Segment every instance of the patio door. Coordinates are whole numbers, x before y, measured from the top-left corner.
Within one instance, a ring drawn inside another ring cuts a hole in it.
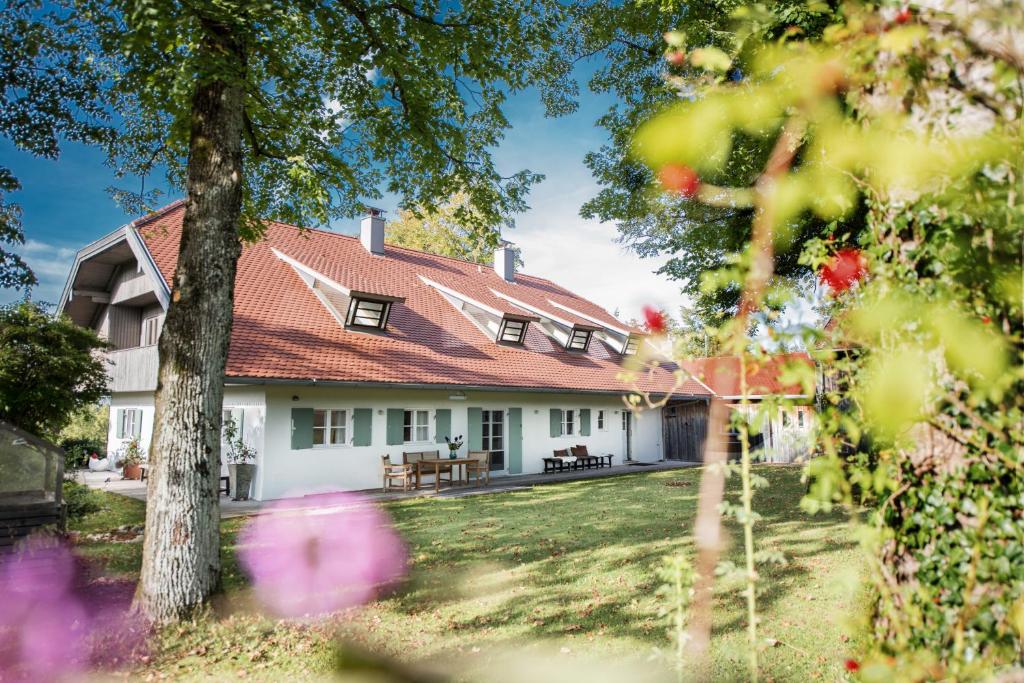
[[[504,415],[504,410],[492,410],[484,409],[481,413],[481,424],[482,450],[490,451],[491,455],[490,471],[495,472],[504,472],[506,468],[506,453],[505,449],[506,439],[506,433]]]

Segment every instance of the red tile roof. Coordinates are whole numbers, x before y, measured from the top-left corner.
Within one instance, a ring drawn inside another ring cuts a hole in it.
[[[596,305],[543,278],[517,274],[515,283],[508,283],[486,266],[389,245],[383,257],[368,253],[357,238],[321,230],[307,230],[269,221],[264,239],[243,249],[236,277],[234,322],[227,366],[228,377],[283,380],[452,386],[452,385],[588,391],[622,393],[631,388],[616,377],[623,369],[624,358],[601,340],[594,339],[586,353],[570,352],[532,324],[522,348],[496,344],[420,277],[425,277],[503,312],[522,313],[521,309],[494,294],[498,292],[573,322],[578,318],[550,304],[554,301],[607,324],[632,330]],[[345,330],[303,282],[292,267],[273,254],[272,248],[348,288],[406,298],[392,309],[386,335]],[[169,287],[176,267],[184,206],[179,202],[135,223]],[[646,392],[665,393],[676,387],[671,365],[645,374],[637,386]],[[707,395],[707,389],[690,379],[673,393],[681,395]]]
[[[778,355],[759,360],[750,359],[747,369],[748,396],[755,397],[769,394],[796,395],[804,395],[804,389],[798,385],[783,385],[780,378],[787,364],[801,362],[813,365],[813,361],[807,353],[799,352]],[[683,361],[682,366],[695,377],[703,382],[720,397],[737,397],[741,394],[740,383],[739,360],[734,356],[720,356]]]

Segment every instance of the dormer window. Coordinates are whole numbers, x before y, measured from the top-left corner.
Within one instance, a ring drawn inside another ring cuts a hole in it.
[[[630,334],[623,349],[623,355],[635,355],[638,351],[641,340],[640,337]]]
[[[386,326],[391,306],[391,301],[384,301],[352,296],[350,302],[345,326],[383,330]]]
[[[569,350],[580,351],[586,351],[590,342],[592,334],[592,330],[581,329],[574,326],[569,337],[565,347]]]
[[[529,321],[503,318],[499,330],[497,337],[498,341],[513,344],[523,344],[525,336],[528,327]]]

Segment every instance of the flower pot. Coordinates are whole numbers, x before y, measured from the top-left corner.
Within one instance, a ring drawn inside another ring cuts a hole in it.
[[[122,475],[124,480],[141,480],[142,469],[140,464],[134,464],[132,465],[124,465]]]
[[[449,454],[449,458],[452,459],[456,459],[458,455],[456,450],[450,450]]]
[[[243,464],[229,464],[228,468],[230,487],[230,495],[233,500],[248,500],[250,492],[251,485],[255,475],[256,468],[256,464],[241,463]]]

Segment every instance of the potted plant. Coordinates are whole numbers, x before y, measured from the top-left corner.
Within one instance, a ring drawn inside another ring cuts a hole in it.
[[[455,459],[458,455],[458,450],[463,446],[463,435],[452,438],[446,436],[444,437],[449,449],[449,459]]]
[[[255,449],[245,443],[233,419],[229,418],[224,422],[224,440],[227,447],[227,455],[231,500],[248,500],[251,484],[255,476],[256,468],[255,462],[256,456]]]
[[[142,471],[142,465],[145,460],[145,452],[139,444],[137,439],[132,439],[122,448],[114,466],[122,469],[122,478],[130,480],[137,480],[141,479]]]

